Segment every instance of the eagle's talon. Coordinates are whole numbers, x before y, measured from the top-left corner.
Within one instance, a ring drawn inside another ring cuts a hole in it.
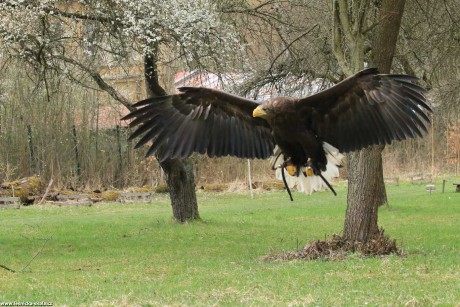
[[[290,176],[296,176],[297,172],[297,170],[296,166],[292,165],[293,164],[289,164],[285,166],[286,171],[287,171]]]

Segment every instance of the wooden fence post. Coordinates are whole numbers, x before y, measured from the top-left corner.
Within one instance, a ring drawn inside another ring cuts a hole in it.
[[[253,188],[252,184],[252,180],[251,165],[249,158],[247,161],[248,167],[248,180],[250,192],[251,198],[252,200],[254,197]]]
[[[72,125],[72,130],[74,146],[74,150],[76,163],[76,172],[78,179],[79,180],[80,180],[81,174],[81,168],[79,156],[78,147],[78,142],[77,137],[76,126],[74,125]]]

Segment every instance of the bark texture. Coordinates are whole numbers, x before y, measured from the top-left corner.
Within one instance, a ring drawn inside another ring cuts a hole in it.
[[[383,183],[383,174],[381,153],[382,149],[376,146],[348,154],[348,168],[354,171],[350,171],[348,177],[348,188],[346,217],[344,228],[344,238],[355,241],[367,242],[368,239],[374,235],[378,234],[377,213],[378,207],[386,196],[385,187]]]
[[[171,200],[171,203],[175,220],[182,223],[185,222],[200,219],[198,209],[195,190],[195,183],[192,164],[187,160],[169,159],[161,163],[161,166],[165,172]]]
[[[166,180],[168,185],[174,219],[179,222],[183,223],[185,222],[199,219],[198,207],[195,189],[195,181],[191,162],[187,159],[168,159],[160,164],[166,175]],[[167,94],[159,82],[157,66],[156,51],[145,56],[144,61],[147,93],[149,97],[160,96]]]
[[[382,153],[384,146],[374,146],[348,155],[348,166],[349,170],[347,204],[346,216],[344,228],[344,238],[364,242],[378,233],[378,207],[387,203],[387,197],[383,178]],[[390,71],[395,50],[405,4],[405,0],[382,0],[380,11],[379,23],[375,29],[372,44],[371,66],[378,67],[382,73],[389,73]]]
[[[380,23],[376,28],[376,32],[372,43],[371,66],[378,67],[382,73],[390,73],[401,23],[405,5],[405,0],[384,0],[382,3],[380,15]]]

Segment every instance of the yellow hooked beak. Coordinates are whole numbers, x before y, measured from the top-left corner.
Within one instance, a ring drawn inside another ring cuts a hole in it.
[[[263,110],[261,106],[259,106],[255,109],[254,109],[253,113],[253,117],[259,117],[263,118],[267,116],[267,113]]]

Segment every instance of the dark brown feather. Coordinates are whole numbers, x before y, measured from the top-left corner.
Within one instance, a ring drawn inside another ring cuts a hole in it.
[[[259,118],[252,118],[252,112],[259,104],[254,101],[213,89],[185,87],[179,89],[182,93],[143,100],[133,105],[140,108],[122,119],[134,119],[129,126],[139,126],[131,136],[133,138],[144,135],[135,146],[137,148],[152,140],[153,142],[146,155],[156,153],[161,162],[168,158],[181,158],[190,156],[193,152],[206,153],[211,156],[222,156],[231,155],[243,158],[268,158],[271,154],[274,147],[274,143],[270,127],[267,122]]]
[[[328,89],[319,93],[299,100],[297,106],[299,113],[307,116],[312,113],[311,108],[315,110],[314,115],[310,116],[312,130],[316,133],[319,138],[335,146],[342,152],[346,152],[377,144],[388,144],[393,140],[402,140],[416,136],[421,136],[422,132],[426,132],[429,118],[426,114],[432,111],[426,102],[424,89],[413,82],[418,78],[402,75],[392,75],[378,74],[378,70],[372,68],[364,70]]]

